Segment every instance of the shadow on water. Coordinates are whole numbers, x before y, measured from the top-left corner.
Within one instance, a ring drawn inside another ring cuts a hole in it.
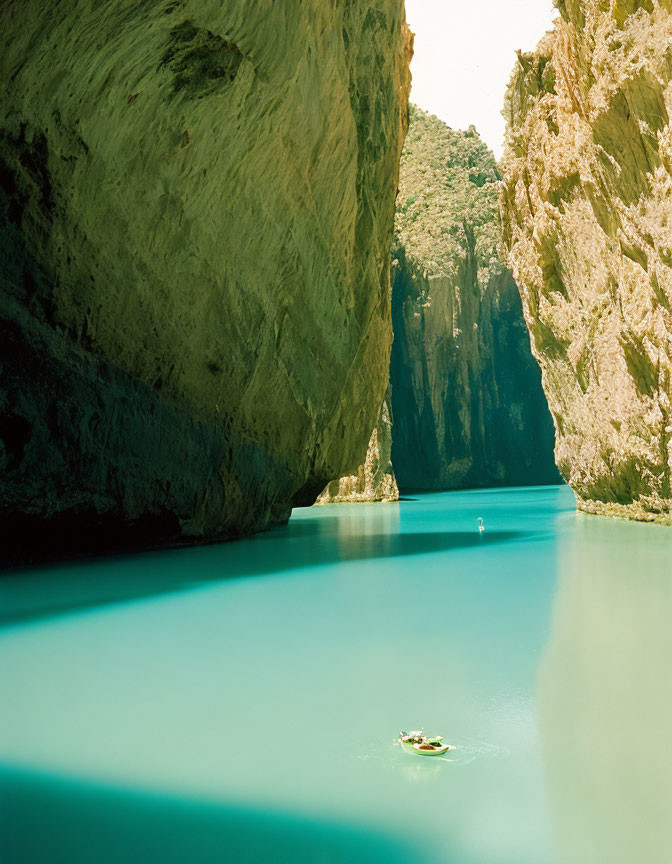
[[[14,624],[68,613],[96,606],[117,603],[199,587],[206,583],[236,578],[259,576],[341,563],[464,550],[521,540],[529,535],[518,531],[489,531],[481,535],[474,531],[399,533],[398,528],[387,530],[385,523],[374,523],[363,529],[336,516],[321,516],[314,519],[299,519],[280,529],[231,543],[59,564],[48,567],[9,572],[0,576],[0,625]]]
[[[300,862],[327,864],[371,864],[378,861],[396,864],[433,860],[431,850],[419,847],[409,838],[397,833],[356,827],[294,815],[244,807],[120,789],[6,769],[0,772],[0,857],[5,864],[31,864],[39,862],[67,862],[71,864],[109,864],[151,862],[166,864],[233,862],[237,863],[272,861],[280,864]]]

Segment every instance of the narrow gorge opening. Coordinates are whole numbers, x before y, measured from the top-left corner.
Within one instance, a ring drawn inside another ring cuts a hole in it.
[[[509,265],[500,219],[501,160],[504,145],[506,91],[513,65],[526,63],[521,49],[534,48],[558,14],[551,2],[513,4],[513,8],[488,0],[458,8],[426,0],[407,0],[406,14],[414,45],[408,126],[401,158],[392,249],[391,302],[393,333],[388,390],[363,463],[326,487],[318,503],[389,500],[421,491],[551,484],[562,482],[554,461],[554,427],[542,388],[539,366],[533,356],[518,289]]]

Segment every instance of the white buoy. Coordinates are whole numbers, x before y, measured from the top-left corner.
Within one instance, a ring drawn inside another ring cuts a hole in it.
[[[485,530],[483,522],[483,519],[480,517],[478,517],[478,527],[479,533],[483,533]]]

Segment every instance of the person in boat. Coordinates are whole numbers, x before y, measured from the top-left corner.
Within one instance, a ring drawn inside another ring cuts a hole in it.
[[[425,736],[422,730],[407,733],[403,732],[398,740],[405,748],[411,750],[429,755],[434,753],[440,755],[453,748],[449,745],[443,744],[443,736]]]

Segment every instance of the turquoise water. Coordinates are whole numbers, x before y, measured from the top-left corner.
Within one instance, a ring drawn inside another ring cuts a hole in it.
[[[576,514],[569,489],[550,487],[422,495],[396,505],[337,505],[296,511],[288,527],[238,543],[59,565],[0,578],[0,858],[4,862],[441,862],[445,864],[655,864],[669,862],[672,841],[672,530]],[[420,726],[458,745],[448,761],[408,756],[392,743],[399,731]],[[487,532],[475,530],[480,515]]]

